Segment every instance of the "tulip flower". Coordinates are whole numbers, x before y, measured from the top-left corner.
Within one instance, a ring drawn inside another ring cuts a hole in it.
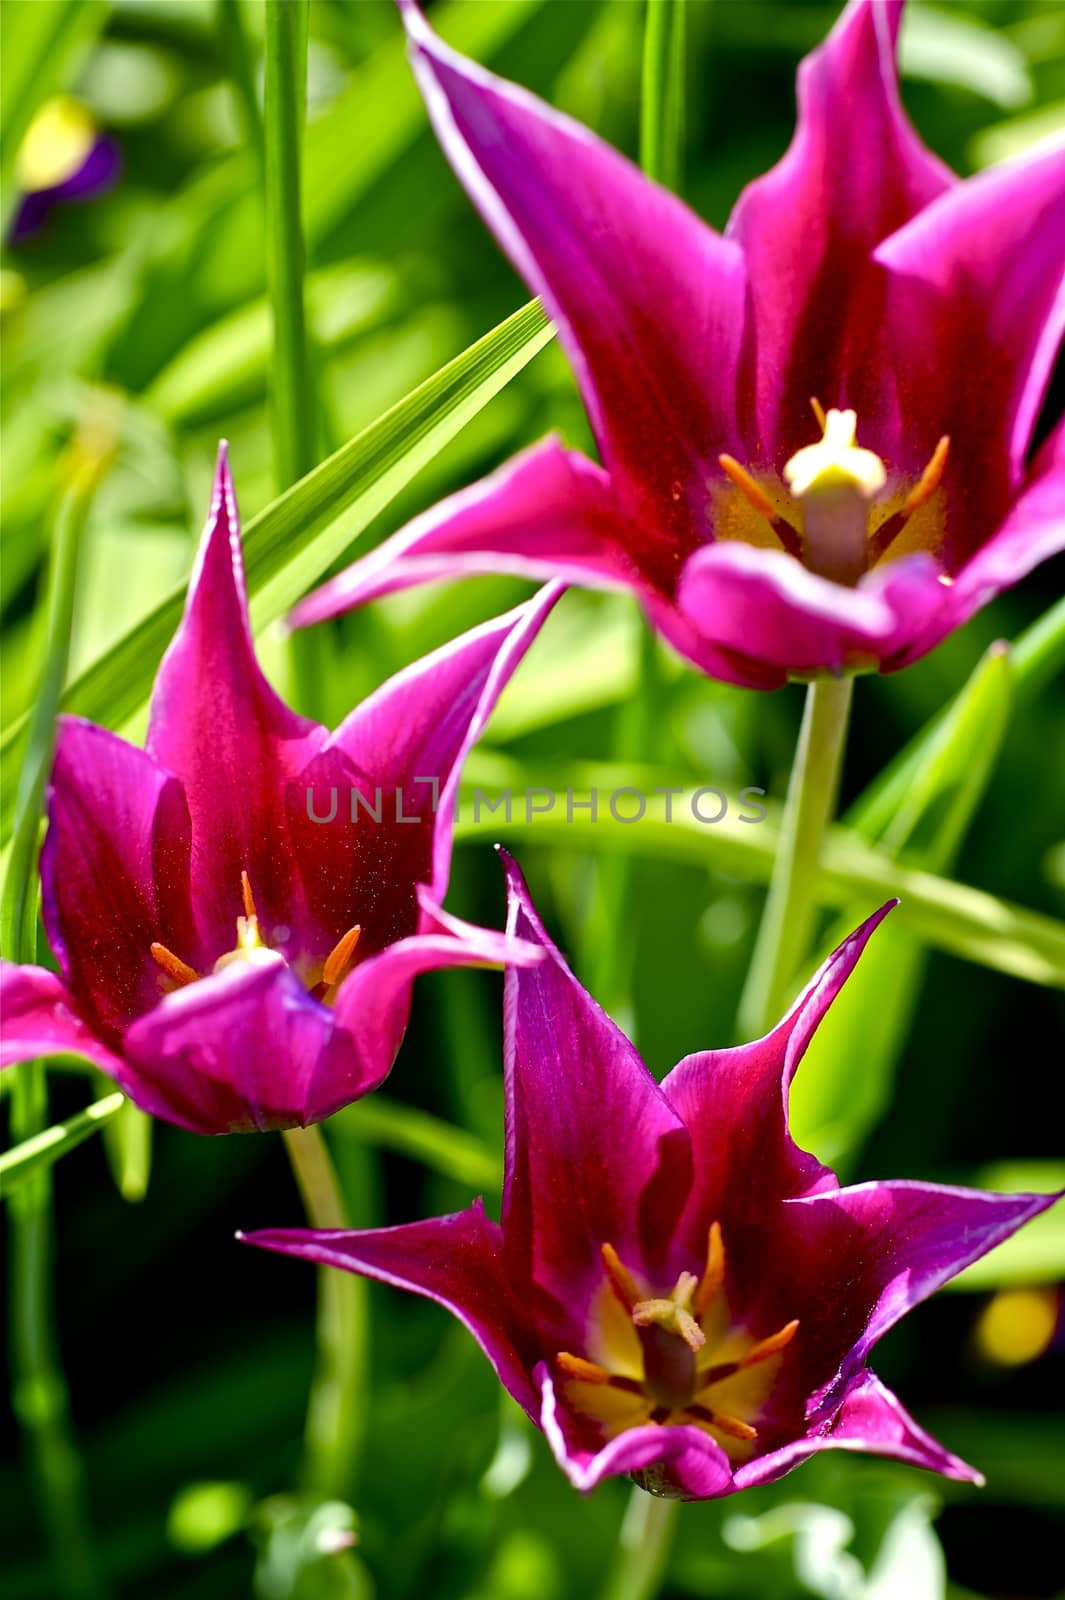
[[[651,1493],[690,1498],[714,1497],[777,1478],[814,1454],[832,1448],[878,1453],[973,1482],[980,1476],[921,1429],[866,1364],[876,1341],[914,1306],[1053,1202],[1054,1196],[997,1194],[912,1181],[876,1181],[841,1189],[833,1173],[792,1141],[787,1128],[787,1088],[814,1032],[889,906],[876,913],[829,957],[783,1021],[757,1043],[688,1056],[658,1085],[624,1035],[573,978],[542,927],[517,868],[509,864],[510,933],[545,950],[543,962],[506,975],[504,1064],[507,1132],[501,1226],[487,1218],[481,1202],[458,1214],[370,1231],[270,1230],[249,1234],[248,1243],[364,1275],[435,1300],[457,1316],[480,1343],[505,1387],[543,1431],[573,1485],[588,1491],[605,1477],[627,1473]]]
[[[415,70],[444,151],[489,227],[556,323],[593,425],[601,466],[548,437],[476,486],[448,499],[302,602],[295,621],[309,623],[418,581],[498,570],[635,593],[658,631],[698,668],[722,680],[761,688],[824,673],[896,669],[920,657],[995,595],[1065,545],[1065,424],[1037,429],[1065,318],[1065,146],[960,181],[919,142],[900,105],[893,52],[902,0],[851,0],[828,38],[798,70],[798,129],[781,162],[743,191],[723,236],[579,124],[464,59],[437,39],[411,0],[400,0]]]
[[[10,230],[10,243],[20,244],[41,230],[57,204],[87,201],[114,185],[122,169],[121,151],[113,139],[99,132],[88,109],[68,95],[47,100],[31,124],[16,157],[16,179],[24,191]]]
[[[318,1121],[377,1086],[390,1070],[406,1027],[413,979],[423,970],[525,959],[529,947],[452,917],[439,908],[448,884],[455,792],[464,758],[559,592],[558,586],[407,668],[358,706],[332,734],[288,708],[269,686],[256,660],[247,609],[237,510],[224,449],[220,453],[211,508],[181,624],[156,676],[145,751],[80,718],[62,717],[48,800],[48,829],[41,859],[43,921],[61,972],[5,963],[0,978],[4,1017],[2,1063],[56,1053],[84,1054],[145,1110],[201,1134],[288,1127]]]

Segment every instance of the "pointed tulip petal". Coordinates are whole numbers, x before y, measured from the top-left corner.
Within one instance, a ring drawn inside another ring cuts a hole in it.
[[[485,1216],[480,1200],[464,1212],[385,1229],[359,1231],[261,1230],[242,1236],[244,1242],[315,1263],[347,1270],[430,1299],[457,1316],[479,1343],[511,1396],[535,1418],[536,1398],[522,1353],[521,1320],[502,1269],[499,1227]]]
[[[608,479],[602,469],[551,437],[526,450],[479,483],[444,500],[302,601],[291,616],[294,626],[304,626],[339,614],[373,599],[413,585],[444,578],[505,572],[542,581],[557,580],[592,587],[629,587],[633,582],[624,552],[625,539],[636,540],[615,508]]]
[[[267,684],[255,657],[248,615],[237,509],[224,448],[220,451],[210,512],[191,582],[183,620],[161,664],[152,699],[147,748],[160,765],[179,778],[185,790],[193,827],[193,879],[196,913],[205,945],[216,957],[232,946],[235,917],[240,907],[241,871],[249,873],[261,916],[273,924],[292,924],[298,888],[285,826],[284,798],[287,786],[325,740],[325,730],[292,712]]]
[[[510,906],[508,932],[547,951],[536,967],[509,969],[506,980],[504,1060],[507,1134],[503,1219],[507,1268],[513,1282],[543,1296],[546,1313],[553,1298],[558,1304],[558,1337],[583,1322],[589,1295],[604,1279],[600,1250],[606,1244],[648,1271],[662,1264],[692,1176],[689,1135],[629,1041],[577,982],[544,931],[517,866],[505,856]]]
[[[564,588],[548,584],[533,600],[474,629],[398,673],[351,713],[300,775],[290,794],[288,829],[301,873],[309,927],[322,958],[346,929],[358,923],[362,930],[357,957],[363,962],[387,944],[419,931],[417,885],[428,884],[437,903],[445,897],[449,872],[455,794],[465,756],[481,734],[498,699]]]
[[[739,1467],[735,1474],[735,1488],[742,1489],[774,1481],[825,1449],[843,1449],[893,1458],[939,1473],[950,1478],[979,1485],[984,1481],[980,1473],[942,1446],[915,1422],[892,1392],[871,1372],[864,1370],[857,1374],[831,1421],[809,1437],[799,1439]]]
[[[193,927],[190,897],[190,822],[180,785],[143,752],[107,731],[75,717],[62,717],[47,803],[49,826],[41,856],[42,911],[49,942],[82,1012],[113,1046],[131,1019],[157,1002],[166,988],[163,974],[151,955],[151,943],[159,941],[196,963],[199,951]]]
[[[766,1037],[740,1047],[697,1053],[682,1060],[663,1081],[661,1090],[687,1127],[692,1141],[695,1180],[684,1220],[693,1253],[703,1250],[710,1222],[721,1222],[733,1270],[743,1272],[746,1230],[763,1231],[781,1199],[839,1187],[831,1171],[795,1145],[788,1132],[787,1103],[790,1084],[813,1035],[857,963],[870,937],[896,902],[889,903],[872,915],[827,958],[787,1015]],[[755,1184],[745,1175],[757,1173]]]
[[[0,1067],[39,1057],[70,1054],[87,1058],[107,1074],[121,1081],[122,1062],[96,1036],[79,1014],[73,997],[56,973],[34,966],[19,966],[0,960],[0,1015],[3,1019],[0,1034]]]
[[[868,1183],[788,1201],[780,1208],[780,1227],[773,1255],[781,1267],[778,1300],[800,1319],[802,1337],[794,1342],[811,1393],[823,1384],[829,1407],[840,1383],[861,1368],[874,1345],[902,1316],[1059,1199],[1058,1195],[1000,1194],[906,1180]]]
[[[799,120],[793,142],[779,164],[744,190],[728,226],[728,235],[742,245],[749,277],[757,362],[755,415],[746,422],[751,436],[761,441],[768,462],[777,465],[810,439],[809,396],[818,395],[826,406],[857,408],[859,417],[885,413],[884,374],[890,372],[893,331],[883,320],[883,275],[871,260],[874,248],[945,189],[953,177],[917,138],[900,105],[893,50],[902,0],[852,0],[825,42],[801,64],[798,82]]]
[[[703,1499],[726,1493],[733,1479],[727,1456],[714,1439],[695,1426],[661,1426],[653,1423],[626,1430],[597,1450],[585,1445],[558,1400],[546,1366],[539,1367],[536,1374],[541,1390],[540,1424],[562,1469],[576,1489],[587,1494],[607,1477],[633,1475],[649,1491],[672,1498]]]
[[[1004,513],[1011,494],[1022,484],[1032,435],[1065,328],[1065,145],[977,175],[943,196],[879,247],[876,260],[888,270],[891,332],[906,432],[918,459],[925,457],[942,433],[951,435],[954,457],[947,481],[954,486],[948,526],[954,531],[952,570]]]
[[[470,196],[533,292],[542,295],[574,365],[603,456],[626,507],[656,521],[662,535],[688,539],[692,514],[705,518],[704,468],[707,451],[735,448],[734,389],[744,318],[744,277],[740,251],[587,130],[526,93],[465,60],[436,38],[413,3],[402,6],[416,73],[440,141]]]

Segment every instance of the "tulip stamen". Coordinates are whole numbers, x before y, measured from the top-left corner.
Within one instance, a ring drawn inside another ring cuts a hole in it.
[[[757,1342],[740,1358],[705,1368],[700,1374],[701,1387],[706,1389],[742,1371],[765,1362],[781,1352],[790,1344],[798,1330],[799,1324],[798,1319],[793,1319],[775,1333]]]
[[[612,1388],[621,1391],[639,1395],[643,1394],[643,1386],[636,1380],[612,1373],[599,1364],[577,1356],[562,1350],[556,1354],[556,1363],[564,1375],[569,1379],[590,1384]]]
[[[178,957],[164,945],[158,942],[151,942],[150,953],[152,957],[165,973],[181,986],[194,982],[198,979],[199,975],[194,969]]]
[[[361,934],[361,925],[354,925],[344,934],[327,957],[323,967],[322,981],[327,988],[338,984],[348,968]]]
[[[824,434],[827,426],[827,415],[821,403],[817,397],[811,396],[809,399],[809,403],[814,415],[816,422]]]
[[[950,435],[945,435],[940,438],[930,459],[923,470],[918,481],[907,497],[900,510],[886,519],[876,531],[869,542],[868,556],[870,564],[875,564],[886,552],[916,512],[929,501],[939,487],[945,472],[950,446]]]
[[[250,921],[258,921],[256,906],[247,870],[242,870],[241,875],[242,898],[245,911],[245,917]]]
[[[601,1256],[608,1280],[615,1294],[627,1311],[631,1314],[636,1306],[644,1297],[634,1277],[621,1261],[614,1247],[606,1242],[601,1248]]]
[[[686,1416],[712,1427],[734,1439],[745,1442],[755,1441],[758,1437],[758,1432],[756,1428],[740,1419],[727,1413],[716,1412],[701,1404],[695,1403],[686,1408]]]
[[[695,1293],[694,1306],[695,1315],[700,1318],[723,1288],[725,1272],[725,1251],[720,1223],[716,1221],[709,1228],[706,1266]]]
[[[718,458],[720,466],[732,483],[737,487],[757,513],[770,525],[787,552],[797,558],[801,557],[801,541],[797,530],[784,518],[779,515],[772,502],[751,474],[731,454],[723,453]]]

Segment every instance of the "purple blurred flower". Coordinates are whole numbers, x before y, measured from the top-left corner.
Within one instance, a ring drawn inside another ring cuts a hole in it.
[[[1054,1196],[993,1194],[910,1181],[865,1183],[841,1190],[833,1173],[794,1144],[787,1130],[787,1088],[811,1037],[888,907],[883,907],[830,956],[787,1016],[768,1036],[750,1045],[689,1056],[659,1086],[622,1033],[577,983],[544,933],[518,869],[508,863],[511,935],[544,946],[543,962],[507,973],[505,1015],[506,1159],[501,1227],[488,1219],[480,1201],[465,1212],[377,1231],[269,1230],[247,1236],[254,1244],[368,1276],[434,1299],[454,1313],[480,1342],[503,1384],[543,1431],[569,1480],[584,1491],[611,1475],[630,1474],[650,1492],[693,1498],[716,1496],[775,1479],[820,1450],[835,1448],[879,1453],[973,1482],[980,1476],[925,1433],[866,1365],[872,1346],[906,1312],[1053,1202]]]
[[[115,140],[99,132],[87,110],[76,101],[66,96],[47,101],[28,131],[19,154],[17,175],[25,189],[10,228],[10,242],[17,245],[41,230],[55,206],[62,202],[87,200],[107,189],[116,181],[122,169],[122,154]]]
[[[465,756],[561,589],[557,586],[404,670],[353,711],[333,734],[291,711],[268,686],[255,657],[247,610],[237,510],[223,446],[208,519],[183,619],[156,677],[145,752],[81,718],[61,718],[41,864],[44,922],[62,973],[4,963],[0,975],[4,1020],[0,1062],[66,1052],[88,1056],[147,1111],[202,1134],[283,1127],[318,1121],[377,1086],[391,1067],[408,1021],[412,981],[428,969],[527,959],[538,954],[502,935],[463,923],[439,909],[448,884],[455,791]]]
[[[295,620],[306,624],[417,581],[499,570],[635,592],[656,628],[697,667],[725,681],[772,688],[791,675],[900,667],[925,653],[987,601],[1065,545],[1065,423],[1032,452],[1035,430],[1065,319],[1065,147],[959,182],[919,141],[899,103],[893,50],[902,0],[851,0],[829,37],[799,68],[797,132],[782,161],[743,192],[723,237],[581,126],[455,53],[435,37],[411,0],[400,0],[416,72],[437,132],[458,176],[530,288],[543,297],[573,365],[600,449],[601,467],[549,437],[476,486],[442,503],[302,603]]]

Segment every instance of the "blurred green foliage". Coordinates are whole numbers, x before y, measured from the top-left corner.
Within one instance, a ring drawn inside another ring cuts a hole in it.
[[[103,1140],[91,1139],[57,1166],[59,1327],[106,1568],[117,1594],[153,1600],[379,1596],[381,1600],[576,1600],[595,1591],[617,1537],[626,1490],[611,1482],[585,1503],[568,1487],[469,1339],[437,1309],[372,1288],[372,1383],[349,1511],[292,1499],[312,1352],[314,1274],[236,1247],[234,1229],[299,1221],[298,1199],[276,1138],[201,1140],[160,1125],[149,1187],[145,1126],[123,1110]],[[17,144],[46,95],[72,92],[123,148],[124,175],[107,196],[55,210],[43,232],[4,255],[2,524],[4,728],[33,702],[43,649],[42,587],[68,435],[117,390],[124,404],[120,447],[84,533],[72,670],[84,671],[187,576],[219,435],[228,437],[245,522],[271,504],[274,473],[266,399],[271,347],[256,122],[263,39],[263,6],[250,0],[3,0],[2,120],[5,215],[11,214]],[[1065,1504],[1062,1347],[1013,1368],[989,1361],[976,1335],[985,1297],[1003,1282],[1053,1283],[1065,1259],[1062,1225],[1049,1216],[1018,1259],[1000,1252],[960,1292],[929,1305],[887,1341],[879,1364],[925,1423],[988,1474],[982,1493],[877,1463],[827,1457],[743,1501],[685,1507],[665,1593],[674,1600],[1051,1596],[1060,1583]],[[524,302],[524,291],[474,215],[430,134],[390,0],[311,0],[304,192],[309,314],[322,453],[336,450]],[[903,1174],[971,1181],[1007,1157],[1004,1187],[1056,1181],[1035,1165],[1061,1158],[1052,1087],[1061,1059],[1061,996],[923,945],[900,925],[867,958],[861,1015],[844,1012],[811,1052],[796,1093],[816,1149],[855,1177]],[[483,1186],[493,1206],[501,1141],[499,977],[457,972],[425,979],[387,1097],[341,1114],[329,1130],[354,1219],[362,1226],[456,1208]],[[890,855],[1048,914],[1061,914],[1062,808],[1049,752],[1065,748],[1065,699],[1043,690],[1013,715],[1005,656],[993,655],[966,692],[957,734],[893,831],[873,830]],[[1065,9],[1041,0],[914,1],[902,36],[903,96],[925,139],[961,172],[1014,153],[1065,120]],[[730,1037],[763,889],[707,855],[705,865],[639,847],[630,883],[631,1023],[652,1069]],[[792,130],[794,63],[830,26],[836,7],[797,0],[689,0],[684,193],[719,226],[741,186],[782,153]],[[447,40],[581,118],[630,154],[637,150],[643,7],[634,0],[439,0],[432,13]],[[636,683],[640,620],[620,599],[570,595],[501,706],[475,771],[570,772],[614,758],[618,721]],[[801,708],[798,689],[763,697],[715,685],[663,659],[646,762],[679,783],[783,792]],[[912,670],[858,683],[843,801],[848,802],[971,677],[994,640],[1015,638],[1060,591],[1060,565],[1035,574]],[[375,506],[364,546],[551,428],[590,448],[588,427],[561,353],[549,346]],[[525,592],[519,584],[489,580],[402,596],[322,629],[325,670],[305,710],[332,722],[391,671]],[[547,920],[588,980],[609,927],[589,836],[513,836]],[[0,1469],[5,1594],[52,1600],[27,1488],[13,1451]],[[484,837],[472,836],[457,852],[451,906],[498,924],[502,884]],[[85,1107],[84,1076],[52,1073],[56,1118]],[[270,674],[288,691],[288,653],[270,628],[259,641]]]

